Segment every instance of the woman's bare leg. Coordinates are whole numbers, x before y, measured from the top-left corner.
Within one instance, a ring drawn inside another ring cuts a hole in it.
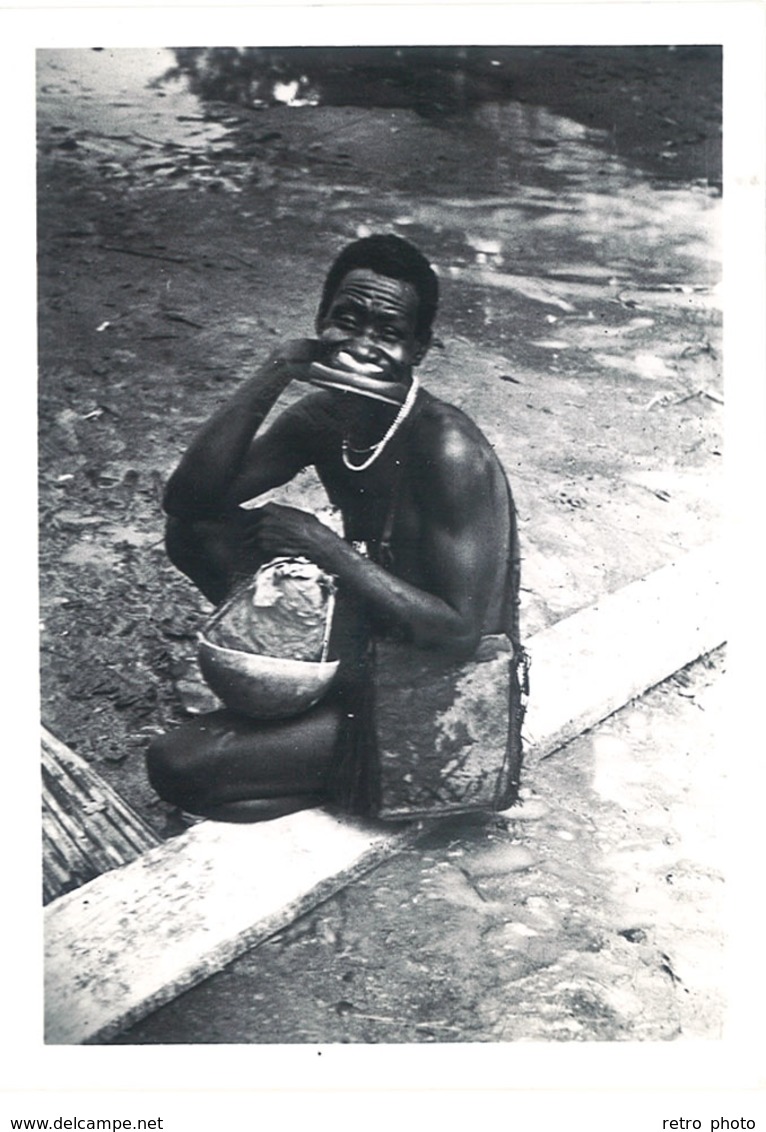
[[[146,754],[149,781],[160,796],[187,811],[220,820],[243,821],[263,820],[319,804],[323,800],[340,730],[341,712],[336,702],[327,701],[294,718],[262,722],[225,710],[200,716],[154,741]]]

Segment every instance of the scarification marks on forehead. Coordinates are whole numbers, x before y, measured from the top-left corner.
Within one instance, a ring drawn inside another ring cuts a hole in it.
[[[417,314],[418,296],[414,286],[407,282],[379,275],[368,269],[355,269],[347,274],[341,283],[333,301],[333,306],[346,301],[359,305],[380,314],[397,317],[414,323]]]

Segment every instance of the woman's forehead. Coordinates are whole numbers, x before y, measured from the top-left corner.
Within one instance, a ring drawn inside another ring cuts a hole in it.
[[[359,302],[376,306],[394,313],[415,318],[417,312],[418,295],[414,286],[408,282],[382,275],[368,268],[355,268],[346,275],[340,283],[333,300],[333,304],[347,298]]]

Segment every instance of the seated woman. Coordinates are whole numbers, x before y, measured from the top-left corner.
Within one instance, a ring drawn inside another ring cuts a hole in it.
[[[517,646],[519,561],[514,507],[504,472],[488,440],[466,414],[420,387],[414,373],[429,347],[438,298],[436,274],[418,250],[396,236],[372,236],[345,247],[329,271],[318,308],[315,339],[291,341],[277,349],[202,428],[168,482],[165,498],[168,555],[214,603],[223,601],[238,581],[275,556],[303,556],[335,577],[347,617],[341,678],[328,696],[303,714],[278,721],[259,721],[225,710],[209,713],[158,739],[148,751],[148,773],[157,793],[187,810],[222,820],[258,820],[334,799],[357,811],[371,806],[366,751],[374,709],[367,645],[371,639],[396,641],[403,647],[456,662],[473,656],[484,636],[505,633]],[[307,512],[271,503],[248,511],[239,505],[287,482],[305,467],[314,466],[330,500],[342,512],[345,535],[341,538]],[[261,429],[277,399],[291,380],[317,387]],[[517,783],[520,753],[509,777]]]

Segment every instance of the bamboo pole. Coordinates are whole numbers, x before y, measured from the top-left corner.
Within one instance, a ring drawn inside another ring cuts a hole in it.
[[[45,904],[110,870],[129,864],[159,843],[159,839],[150,828],[86,762],[43,728],[41,743],[43,827],[43,893]]]

